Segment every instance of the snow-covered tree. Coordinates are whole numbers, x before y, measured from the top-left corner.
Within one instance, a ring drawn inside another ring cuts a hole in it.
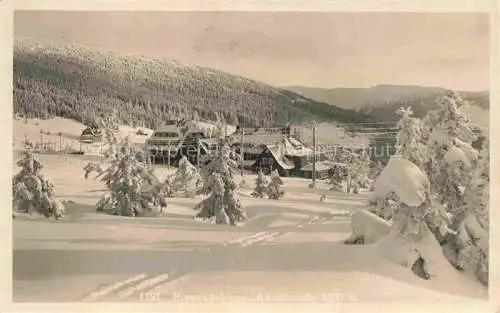
[[[202,176],[204,181],[203,192],[209,196],[195,206],[195,210],[200,211],[195,217],[205,220],[210,220],[215,219],[215,223],[222,224],[236,225],[246,220],[247,216],[243,209],[237,193],[238,186],[235,180],[235,170],[237,169],[240,156],[230,149],[228,145],[224,145],[220,150],[213,152],[215,154],[206,156],[207,159],[203,161]]]
[[[346,179],[347,175],[347,171],[344,165],[337,164],[339,165],[335,166],[332,174],[330,177],[328,182],[331,187],[330,189],[333,190],[343,190],[343,189],[342,185]]]
[[[171,192],[175,194],[176,193],[182,193],[190,197],[194,197],[198,191],[200,187],[201,180],[201,176],[198,171],[196,167],[191,164],[185,155],[179,160],[179,167],[177,171],[171,181]]]
[[[226,124],[224,119],[217,111],[216,113],[216,122],[215,120],[216,128],[216,137],[221,139],[224,138],[225,138],[226,130]]]
[[[429,180],[426,174],[415,164],[402,156],[393,156],[386,167],[375,181],[373,194],[370,200],[371,206],[370,211],[383,218],[393,222],[393,227],[398,229],[399,234],[407,235],[413,233],[418,233],[421,229],[423,224],[436,235],[438,240],[448,232],[448,217],[442,207],[438,206],[433,203]]]
[[[481,282],[486,285],[488,284],[488,276],[489,268],[488,264],[489,246],[489,142],[485,139],[481,152],[473,170],[472,177],[465,189],[463,201],[454,213],[453,220],[451,227],[457,234],[451,244],[452,249],[455,253],[450,261],[458,268],[465,270],[473,271]]]
[[[193,111],[192,114],[192,120],[196,122],[199,122],[200,120],[200,119],[199,115],[197,111]]]
[[[104,154],[107,157],[113,157],[116,153],[117,146],[119,143],[118,132],[119,134],[119,126],[120,124],[115,109],[107,109],[101,114],[96,118],[96,124],[98,128],[103,134],[103,142],[106,147]]]
[[[392,221],[393,218],[400,204],[399,199],[394,193],[395,192],[391,192],[383,197],[377,198],[372,199],[369,203],[369,211],[384,219],[385,220]]]
[[[359,152],[361,153],[355,153],[353,154],[350,162],[346,165],[347,175],[348,175],[347,179],[348,183],[347,188],[347,192],[359,193],[359,188],[365,188],[369,185],[370,159],[367,153]]]
[[[266,189],[266,192],[270,200],[271,199],[278,200],[284,196],[284,192],[282,189],[283,182],[277,170],[276,170],[271,173],[269,183]]]
[[[428,266],[429,262],[436,262],[436,257],[444,260],[441,249],[430,254],[424,246],[430,245],[435,248],[440,246],[436,234],[443,236],[449,231],[447,227],[448,222],[446,212],[439,207],[433,205],[428,177],[418,166],[401,156],[393,156],[376,181],[371,201],[390,198],[397,202],[397,208],[393,213],[390,234],[388,238],[405,250],[403,264],[410,259],[413,272],[422,277],[428,279],[430,274],[436,274],[436,268],[429,270]]]
[[[431,191],[436,198],[445,206],[447,211],[452,212],[457,209],[463,198],[463,189],[471,178],[470,165],[477,156],[477,152],[472,147],[472,143],[476,136],[473,131],[471,121],[461,112],[461,108],[467,103],[455,92],[451,92],[439,100],[437,109],[428,113],[423,122],[423,138],[426,142],[428,153],[428,160],[424,166],[425,173],[428,173],[431,187]]]
[[[262,171],[263,170],[259,170],[255,185],[254,192],[253,190],[252,196],[260,198],[263,198],[266,194],[267,187],[268,183],[269,183],[267,178]]]
[[[421,168],[425,163],[427,159],[426,152],[426,147],[423,143],[422,134],[422,127],[420,119],[412,117],[413,112],[411,107],[405,108],[402,107],[395,112],[401,117],[397,125],[399,129],[396,139],[396,154],[401,155]]]
[[[40,161],[36,158],[33,152],[33,145],[27,139],[24,144],[24,150],[21,158],[16,164],[21,168],[20,172],[13,177],[13,207],[15,211],[31,214],[36,212],[46,217],[50,217],[57,219],[64,217],[65,208],[61,201],[56,198],[54,186],[42,173],[43,166]]]
[[[329,188],[332,190],[343,190],[343,184],[347,181],[348,177],[348,169],[347,164],[351,163],[354,157],[354,153],[347,149],[334,147],[334,148],[329,147],[325,147],[326,152],[325,155],[329,161],[335,163],[335,165],[332,173],[328,180],[328,184],[332,187]]]
[[[117,215],[128,216],[142,216],[150,212],[156,215],[163,215],[167,206],[165,198],[168,196],[167,187],[164,183],[160,183],[154,174],[152,166],[139,158],[140,153],[134,147],[128,138],[118,146],[115,157],[111,159],[109,167],[102,171],[97,175],[106,185],[108,191],[97,204],[97,210]]]

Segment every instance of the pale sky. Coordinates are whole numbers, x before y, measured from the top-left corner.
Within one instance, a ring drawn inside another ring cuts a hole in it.
[[[470,13],[374,13],[232,12],[56,12],[41,11],[37,12],[18,11],[15,15],[15,34],[102,48],[122,53],[171,58],[184,62],[217,69],[278,86],[299,85],[329,88],[344,87],[367,87],[380,84],[435,86],[461,90],[489,90],[489,15]]]

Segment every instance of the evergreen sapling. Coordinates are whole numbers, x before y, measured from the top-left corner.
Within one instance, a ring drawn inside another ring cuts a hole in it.
[[[128,138],[120,146],[109,167],[97,175],[109,190],[97,204],[97,210],[116,215],[129,216],[143,216],[151,213],[156,216],[165,214],[167,204],[165,199],[168,195],[168,189],[164,183],[160,183],[154,174],[152,166],[142,160]]]
[[[252,194],[253,197],[262,198],[266,195],[266,191],[268,183],[269,183],[267,178],[262,171],[263,170],[259,170],[258,175],[256,179],[256,185],[254,190]]]
[[[183,193],[189,197],[193,197],[197,194],[201,180],[201,177],[196,167],[191,164],[188,160],[186,156],[183,156],[179,162],[179,167],[177,171],[172,179],[171,184],[171,192],[175,194],[176,193]]]
[[[450,245],[455,253],[451,261],[457,268],[474,272],[476,276],[484,285],[488,285],[489,267],[488,263],[489,249],[489,141],[485,140],[478,160],[475,164],[471,179],[465,189],[463,201],[455,212],[450,228],[457,233]]]
[[[278,200],[284,196],[284,192],[282,189],[283,182],[277,170],[276,170],[274,171],[273,171],[270,177],[270,181],[267,187],[266,193],[268,194],[269,199],[271,199]]]
[[[400,155],[422,168],[427,159],[426,151],[426,147],[423,143],[422,134],[422,124],[420,119],[412,117],[413,112],[411,107],[405,108],[402,107],[395,112],[401,117],[397,125],[399,129],[396,139],[396,154]]]
[[[42,175],[43,164],[36,158],[33,152],[33,144],[27,140],[24,144],[25,148],[23,152],[22,157],[16,164],[21,167],[21,171],[13,177],[13,207],[16,211],[30,214],[36,212],[46,217],[50,217],[56,219],[64,218],[65,208],[63,203],[56,198],[55,194],[54,185]]]
[[[203,200],[194,207],[198,212],[196,217],[202,220],[215,220],[215,223],[220,224],[236,225],[248,219],[246,214],[243,209],[237,193],[238,186],[235,180],[235,169],[238,168],[238,163],[240,156],[232,151],[226,143],[220,150],[215,151],[213,155],[207,155],[202,172],[202,176],[204,181],[203,192],[209,196]]]

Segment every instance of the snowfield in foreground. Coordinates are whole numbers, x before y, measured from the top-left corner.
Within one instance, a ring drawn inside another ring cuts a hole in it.
[[[178,198],[168,199],[167,217],[157,218],[134,218],[104,215],[95,211],[95,204],[103,193],[104,186],[91,178],[86,181],[83,176],[84,159],[72,156],[43,155],[39,157],[44,166],[44,172],[55,184],[57,194],[61,200],[69,200],[65,219],[57,222],[18,215],[13,221],[14,270],[13,299],[18,302],[131,301],[217,302],[232,301],[273,302],[329,302],[406,301],[474,301],[487,299],[487,288],[457,272],[449,266],[443,268],[441,274],[427,281],[415,276],[410,270],[383,257],[383,245],[344,245],[343,241],[351,235],[350,213],[364,207],[370,194],[364,193],[357,195],[308,189],[309,180],[294,178],[284,178],[285,197],[281,200],[258,199],[250,197],[256,175],[246,175],[248,187],[240,190],[241,200],[250,219],[243,227],[235,227],[201,223],[193,219],[195,213],[192,208],[201,199]],[[169,171],[166,167],[157,167],[157,174],[162,179]],[[328,194],[326,201],[318,201],[324,192]]]

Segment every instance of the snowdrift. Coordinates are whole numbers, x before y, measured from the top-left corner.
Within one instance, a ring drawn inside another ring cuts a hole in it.
[[[385,220],[372,213],[362,209],[360,209],[351,214],[351,222],[352,234],[346,241],[346,243],[356,243],[361,241],[365,244],[369,244],[377,242],[381,238],[389,233],[390,231],[391,224]]]
[[[425,226],[418,240],[413,240],[392,231],[374,244],[380,256],[394,263],[405,267],[414,270],[414,266],[420,257],[424,260],[423,268],[431,280],[439,279],[439,281],[460,281],[460,285],[470,285],[472,282],[455,269],[446,258],[440,245],[431,231]]]
[[[393,192],[399,197],[402,202],[409,206],[416,207],[421,205],[426,200],[425,189],[429,184],[427,176],[413,163],[400,156],[392,156],[387,165],[376,179],[374,185],[374,191],[371,200],[382,199],[390,193]]]

